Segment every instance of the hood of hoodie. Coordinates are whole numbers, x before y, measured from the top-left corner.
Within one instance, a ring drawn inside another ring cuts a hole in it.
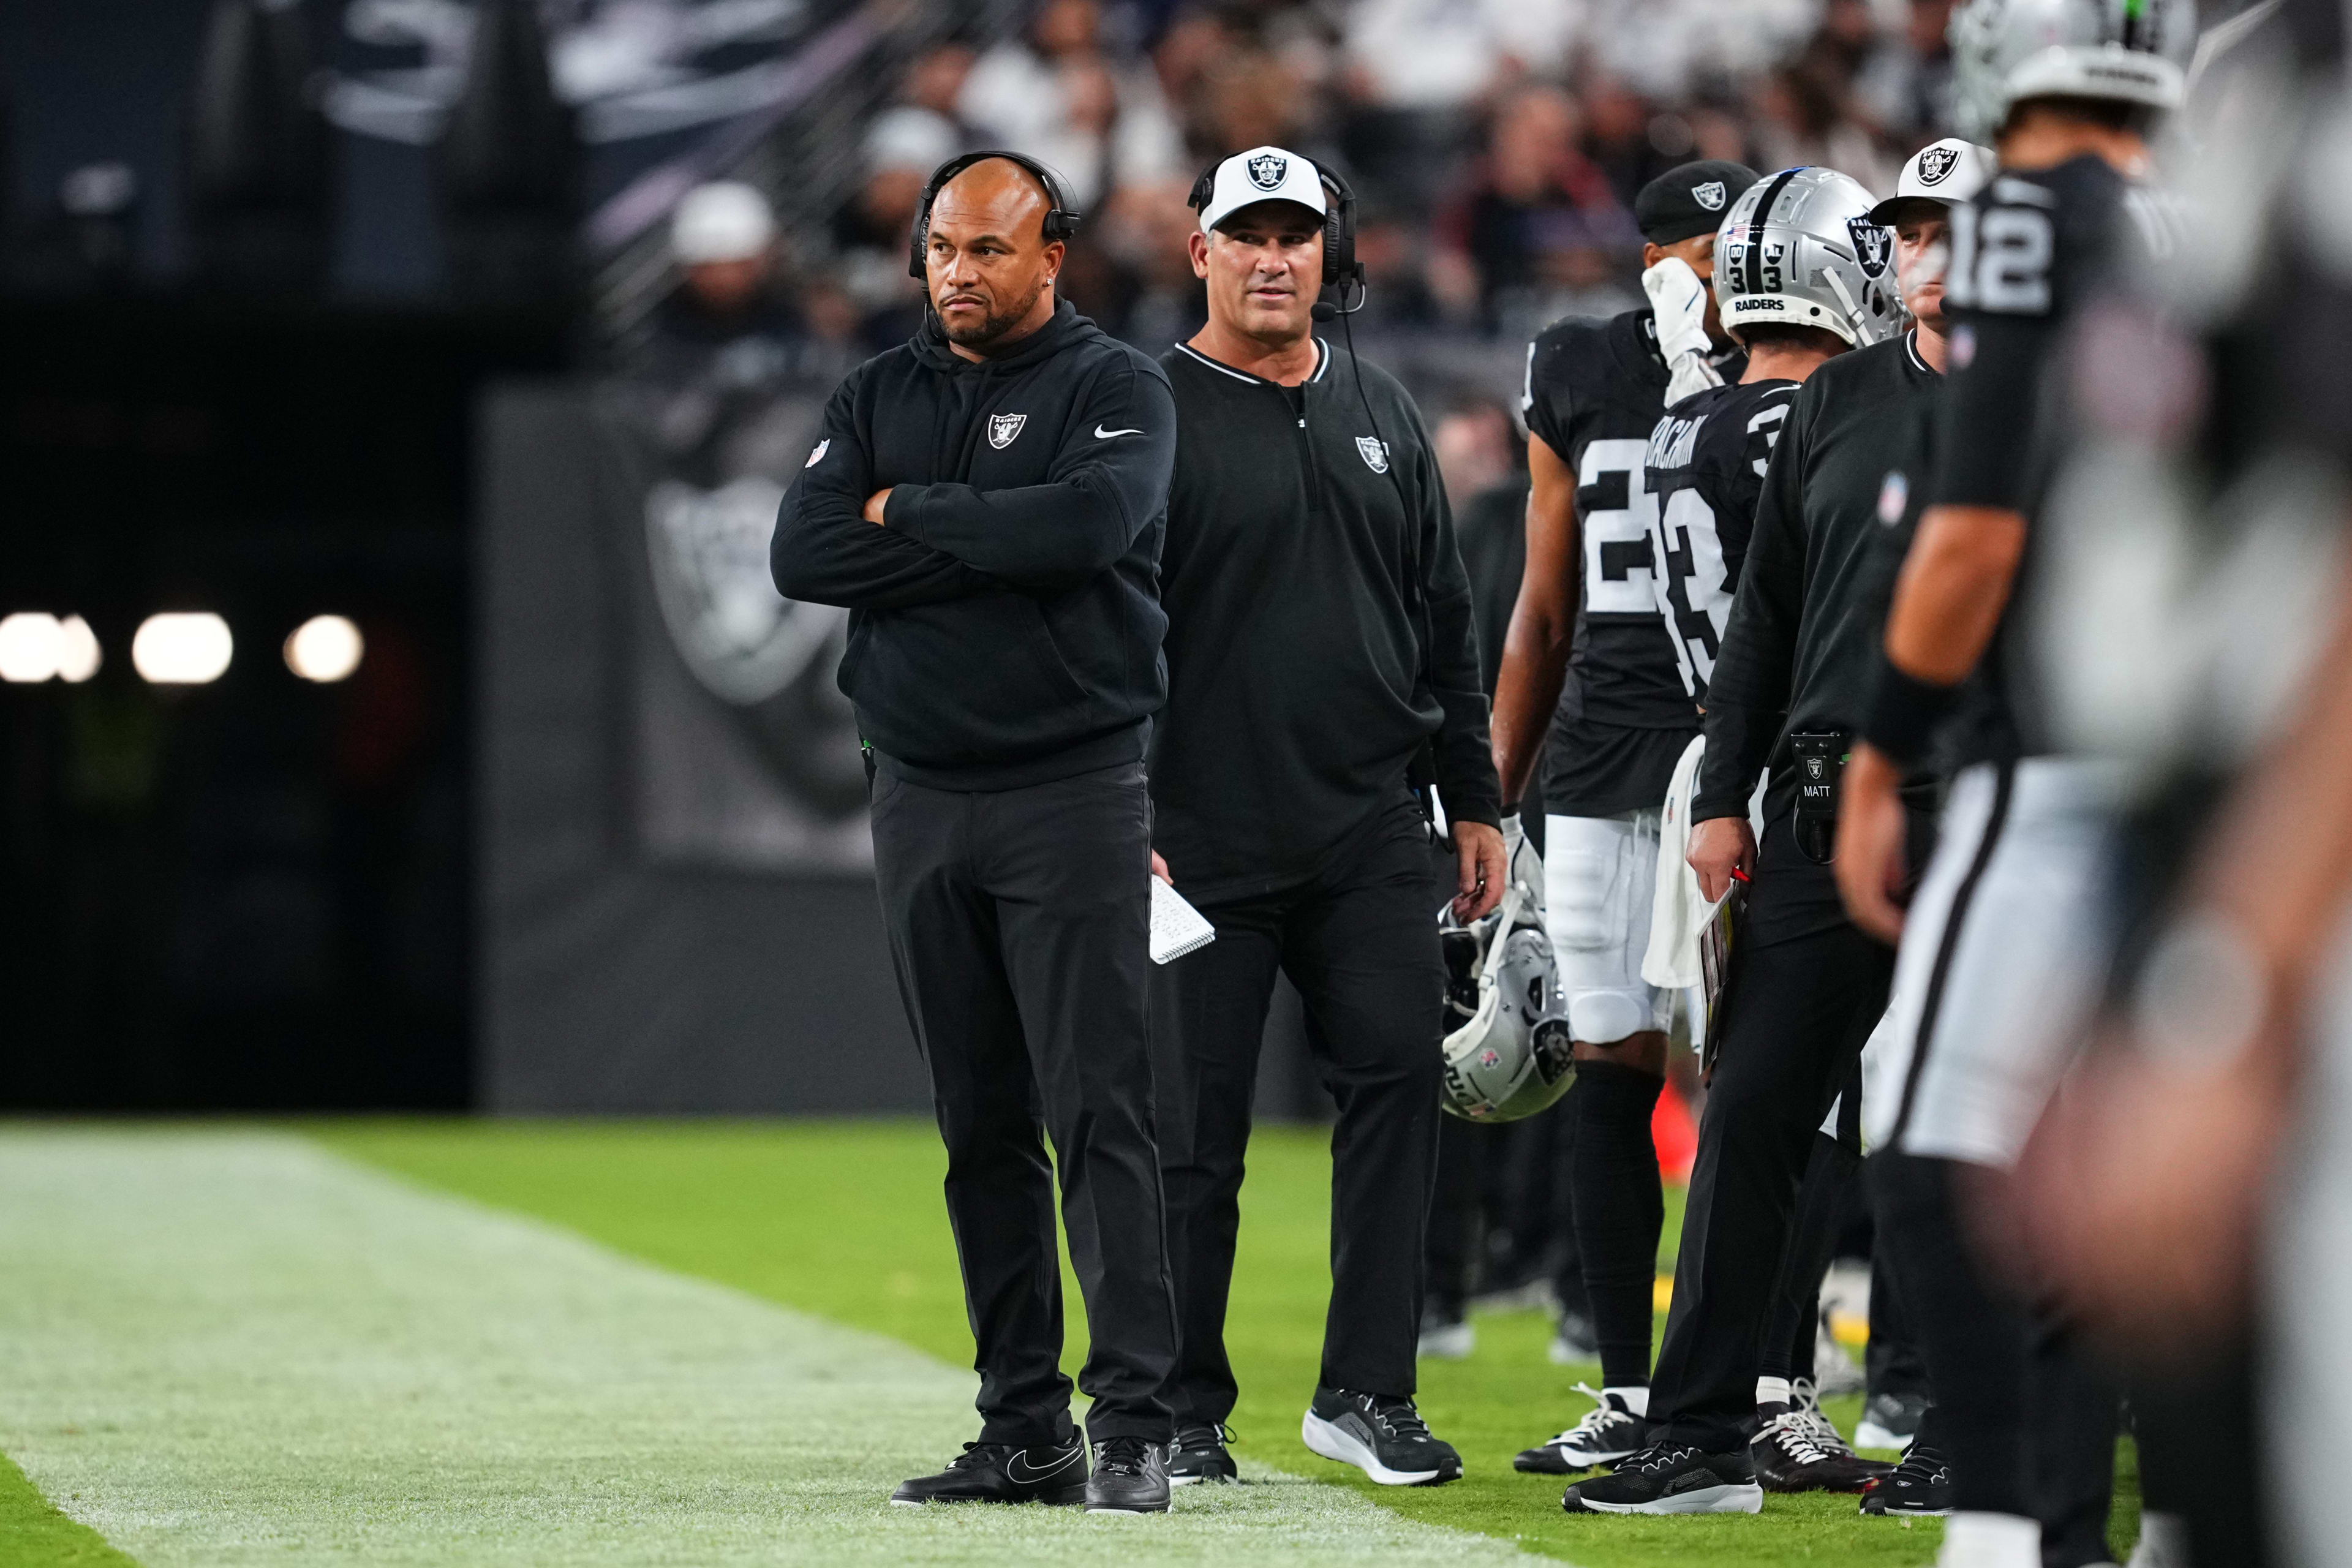
[[[1054,313],[1043,326],[1019,342],[1012,353],[972,361],[955,353],[937,313],[926,309],[922,323],[910,342],[917,355],[930,367],[953,374],[1001,374],[1019,371],[1065,348],[1108,336],[1088,318],[1078,314],[1066,300],[1057,300]]]

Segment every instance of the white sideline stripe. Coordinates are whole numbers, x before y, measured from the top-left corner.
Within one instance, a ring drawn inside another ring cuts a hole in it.
[[[890,1510],[889,1486],[945,1458],[973,1431],[972,1376],[900,1345],[617,1255],[556,1227],[406,1184],[292,1136],[255,1132],[18,1128],[0,1132],[0,1445],[52,1501],[151,1568],[308,1564],[965,1563],[1078,1559],[1115,1531],[1120,1565],[1325,1563],[1365,1552],[1391,1564],[1489,1563],[1518,1555],[1507,1542],[1407,1521],[1345,1490],[1251,1468],[1266,1485],[1183,1489],[1167,1519],[1112,1521],[1047,1509]]]

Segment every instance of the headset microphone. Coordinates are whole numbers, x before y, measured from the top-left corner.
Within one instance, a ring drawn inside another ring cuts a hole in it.
[[[1318,300],[1310,309],[1310,315],[1313,320],[1319,322],[1326,322],[1337,319],[1340,312],[1335,305],[1328,301]]]

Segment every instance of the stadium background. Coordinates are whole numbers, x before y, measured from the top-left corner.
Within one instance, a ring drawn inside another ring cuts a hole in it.
[[[23,0],[1,10],[0,504],[7,518],[6,615],[82,618],[100,658],[60,670],[41,626],[0,637],[0,1111],[10,1113],[921,1113],[928,1095],[890,982],[869,881],[854,735],[831,682],[838,616],[778,600],[765,580],[765,532],[824,397],[845,367],[908,334],[920,305],[903,267],[908,217],[927,170],[961,146],[1009,143],[1063,169],[1087,218],[1065,275],[1077,308],[1150,353],[1191,333],[1202,308],[1181,252],[1190,179],[1213,156],[1275,141],[1344,167],[1357,185],[1370,295],[1350,326],[1363,353],[1401,373],[1433,419],[1494,650],[1516,582],[1523,461],[1516,399],[1527,339],[1548,320],[1639,303],[1633,192],[1689,157],[1832,164],[1883,193],[1904,155],[1946,130],[1945,0],[147,0],[110,7]],[[725,1180],[726,1161],[673,1182],[620,1131],[593,1155],[481,1127],[320,1134],[349,1152],[808,1310],[869,1321],[873,1300],[812,1300],[729,1271],[776,1241],[750,1213],[709,1255],[689,1257],[514,1186],[607,1160],[692,1206]],[[757,329],[721,342],[683,326],[667,224],[680,195],[714,177],[751,182],[777,209],[777,266]],[[1539,1318],[1496,1318],[1461,1419],[1514,1447],[1557,1426],[1570,1375],[1542,1367]],[[1532,1277],[1552,1225],[1539,1132],[1496,1168],[1496,1269]],[[1321,1276],[1311,1132],[1258,1165],[1293,1249],[1265,1262],[1303,1300]],[[911,1208],[873,1221],[929,1258],[902,1336],[952,1363],[961,1328],[920,1181]],[[235,654],[209,681],[147,679],[133,640],[163,611],[221,616]],[[1269,1121],[1316,1121],[1323,1110],[1290,1002],[1271,1025],[1258,1104]],[[365,652],[343,679],[298,678],[280,643],[322,613],[355,623]],[[879,1125],[873,1168],[924,1173],[927,1144]],[[731,1131],[789,1166],[822,1128]],[[1258,1424],[1278,1465],[1289,1392],[1267,1389]],[[1297,1360],[1266,1305],[1267,1367]],[[1467,1488],[1437,1512],[1505,1506]]]

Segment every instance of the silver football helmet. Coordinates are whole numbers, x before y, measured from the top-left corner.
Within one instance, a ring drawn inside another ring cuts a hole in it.
[[[1574,1080],[1570,1034],[1558,984],[1554,952],[1543,921],[1538,862],[1532,884],[1517,873],[1522,862],[1536,863],[1531,850],[1513,855],[1513,874],[1498,909],[1466,928],[1454,921],[1449,911],[1441,915],[1441,941],[1445,958],[1447,1017],[1454,1026],[1444,1039],[1443,1103],[1447,1112],[1466,1120],[1496,1122],[1518,1120],[1549,1108],[1564,1095]]]
[[[1969,0],[1952,14],[1948,35],[1954,53],[1956,129],[1975,142],[1992,142],[2017,101],[2036,97],[2068,97],[2126,102],[2167,111],[2179,108],[2197,37],[2196,0]]]
[[[1906,321],[1895,289],[1893,234],[1870,219],[1874,199],[1856,180],[1824,166],[1800,166],[1766,176],[1736,200],[1718,230],[1713,271],[1720,321],[1736,338],[1744,328],[1772,321],[1823,329],[1856,348],[1891,338]]]

